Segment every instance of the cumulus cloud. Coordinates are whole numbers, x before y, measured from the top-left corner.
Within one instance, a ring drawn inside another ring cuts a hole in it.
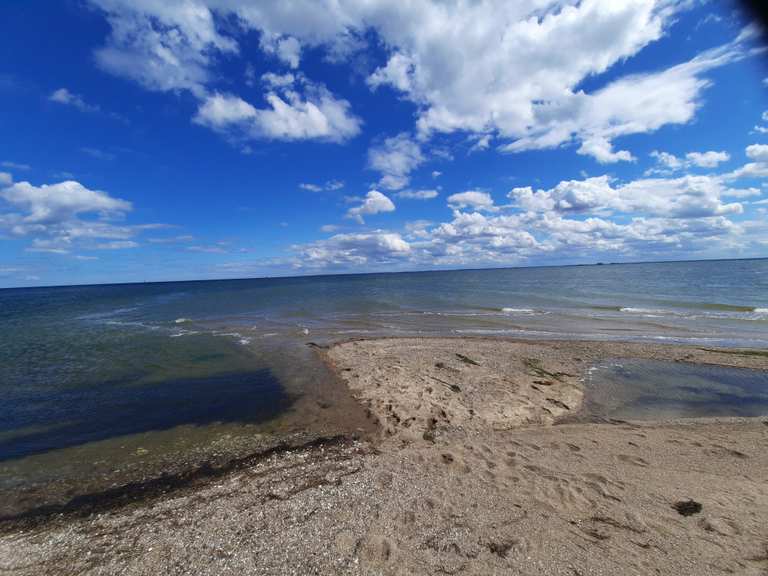
[[[694,166],[705,168],[715,168],[721,163],[726,162],[730,160],[730,155],[724,151],[710,151],[702,153],[691,152],[686,155],[686,159]]]
[[[343,235],[343,241],[325,241],[294,247],[300,256],[298,262],[312,256],[311,268],[372,269],[385,265],[389,269],[411,269],[437,266],[504,265],[552,255],[591,258],[600,253],[625,258],[672,257],[715,254],[712,247],[756,245],[767,240],[764,221],[745,219],[743,204],[726,199],[762,196],[758,188],[730,188],[722,175],[688,175],[675,178],[647,178],[620,183],[607,176],[564,181],[549,189],[535,190],[530,187],[516,187],[509,194],[512,204],[496,206],[486,192],[470,191],[448,197],[453,217],[445,222],[414,221],[404,224],[403,233],[379,231],[372,235]],[[380,237],[383,233],[397,235],[409,246],[395,251],[382,248]],[[768,158],[768,147],[750,149],[751,159]]]
[[[371,148],[368,152],[368,167],[379,172],[383,175],[379,181],[379,186],[388,190],[399,190],[409,185],[411,172],[424,163],[425,159],[419,143],[406,133],[402,133],[396,136],[385,139],[382,143]]]
[[[307,82],[291,87],[293,76],[270,73],[262,78],[268,88],[264,96],[267,106],[259,109],[236,95],[210,92],[211,71],[218,57],[239,53],[238,41],[217,29],[214,11],[241,17],[241,24],[248,25],[247,4],[240,9],[201,1],[167,1],[152,0],[136,3],[125,0],[91,0],[106,13],[112,29],[107,44],[96,52],[97,61],[106,71],[135,80],[148,89],[159,91],[189,91],[201,101],[194,122],[221,132],[236,129],[241,137],[283,140],[313,139],[340,142],[357,135],[360,130],[360,120],[351,113],[349,102],[336,98],[323,86]],[[262,30],[262,48],[293,68],[298,67],[301,49],[298,39]]]
[[[205,85],[209,79],[211,66],[217,55],[236,53],[239,48],[235,40],[221,34],[217,31],[211,9],[202,2],[194,2],[149,0],[138,3],[127,0],[90,0],[106,13],[111,29],[106,45],[96,52],[97,63],[108,72],[134,80],[150,90],[161,91],[188,90],[198,95],[205,95]]]
[[[673,218],[697,218],[741,213],[744,209],[740,203],[725,203],[722,198],[732,191],[724,186],[721,179],[716,177],[688,175],[670,180],[659,178],[635,180],[615,187],[608,176],[595,177],[582,180],[563,181],[553,188],[534,192],[531,187],[515,187],[508,195],[521,209],[537,212],[551,212],[568,214],[601,212],[606,213],[618,212],[632,214],[647,214]],[[739,191],[732,195],[739,196],[743,191]]]
[[[646,174],[668,175],[680,170],[694,168],[717,168],[720,164],[730,160],[730,154],[724,151],[690,152],[686,154],[684,158],[680,158],[670,153],[662,151],[654,151],[649,155],[656,160],[657,166],[646,171]]]
[[[463,192],[450,195],[447,199],[448,204],[454,207],[461,208],[469,207],[478,210],[493,210],[495,209],[493,200],[489,193],[473,190]]]
[[[11,174],[6,172],[0,172],[0,186],[9,185],[13,182],[13,179]]]
[[[391,212],[395,210],[395,205],[387,196],[376,190],[372,190],[368,192],[360,205],[350,208],[347,212],[346,216],[357,221],[360,224],[364,223],[363,215],[371,215],[386,212]]]
[[[133,247],[135,242],[131,239],[145,230],[163,227],[162,225],[131,225],[118,224],[132,208],[132,204],[125,200],[113,197],[102,191],[89,189],[75,181],[66,181],[56,184],[35,186],[28,182],[17,182],[0,189],[0,198],[5,206],[0,206],[0,230],[15,237],[29,237],[33,240],[27,250],[37,252],[66,253],[77,246],[105,249]]]
[[[48,223],[71,219],[84,212],[94,212],[104,217],[112,215],[119,215],[131,210],[131,204],[124,200],[113,198],[104,192],[91,190],[74,181],[66,181],[58,184],[36,187],[28,182],[19,182],[0,191],[0,196],[13,207],[23,210],[26,214],[22,220],[29,224]]]
[[[390,88],[417,105],[417,129],[422,139],[436,132],[466,131],[475,136],[478,148],[488,146],[492,138],[500,139],[505,151],[544,149],[575,143],[579,153],[590,155],[604,163],[633,160],[629,150],[615,150],[613,141],[624,135],[651,132],[665,125],[690,122],[699,106],[701,93],[710,83],[705,73],[744,56],[755,31],[742,32],[737,40],[665,70],[623,77],[589,94],[578,88],[584,79],[597,76],[661,38],[670,24],[692,3],[682,0],[614,0],[514,2],[498,0],[449,4],[432,1],[405,4],[374,0],[363,3],[351,0],[287,0],[279,2],[216,0],[161,1],[89,0],[104,11],[112,28],[105,46],[97,52],[97,61],[108,71],[134,79],[152,90],[189,90],[205,100],[217,60],[239,53],[238,36],[251,31],[258,33],[262,48],[282,65],[297,71],[304,48],[320,48],[331,58],[364,48],[372,33],[387,51],[386,61],[370,73],[367,82],[372,90]],[[280,134],[283,139],[316,136],[318,128],[296,129],[295,122],[313,122],[312,114],[292,113],[287,108],[302,111],[301,103],[276,96],[268,98],[277,125],[264,134]],[[398,187],[402,182],[402,174],[391,181]],[[235,20],[239,26],[216,25]]]
[[[768,178],[768,145],[756,144],[748,146],[745,151],[746,155],[752,161],[726,175],[725,178],[732,180],[747,178],[753,178],[757,179]]]
[[[389,264],[408,257],[411,252],[411,245],[397,233],[382,231],[376,231],[371,233],[349,234],[337,234],[328,239],[319,241],[306,245],[293,247],[299,256],[295,264],[298,267],[319,268],[329,268]]]
[[[336,99],[322,86],[305,82],[303,95],[292,88],[276,88],[265,95],[268,108],[259,109],[237,96],[226,94],[213,94],[204,98],[194,118],[194,122],[221,132],[236,133],[247,138],[262,138],[287,141],[309,139],[343,142],[357,135],[360,131],[361,121],[350,113],[350,104],[345,100]]]

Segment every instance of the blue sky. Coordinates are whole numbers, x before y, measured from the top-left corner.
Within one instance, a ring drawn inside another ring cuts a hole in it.
[[[0,286],[247,277],[254,276],[671,259],[768,256],[768,61],[761,35],[731,3],[687,0],[538,0],[467,2],[310,1],[158,0],[4,0],[0,12]]]

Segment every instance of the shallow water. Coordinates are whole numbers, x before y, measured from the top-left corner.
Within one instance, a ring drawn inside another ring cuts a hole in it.
[[[644,419],[649,420],[696,417],[750,417],[768,414],[768,371],[676,362],[629,359],[617,359],[592,367],[586,379],[585,413],[619,419]]]
[[[752,260],[356,275],[0,290],[0,503],[12,503],[14,509],[38,503],[49,483],[57,484],[50,494],[58,498],[216,459],[222,461],[263,448],[292,433],[310,436],[364,431],[371,427],[363,412],[307,345],[311,341],[322,343],[353,337],[412,335],[492,335],[544,338],[618,339],[768,348],[768,260]],[[30,488],[29,497],[22,506],[15,494]]]

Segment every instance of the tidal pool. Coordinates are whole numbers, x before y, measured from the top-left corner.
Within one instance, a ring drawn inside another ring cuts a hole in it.
[[[644,419],[649,420],[692,417],[750,417],[768,414],[768,371],[710,365],[675,362],[632,359],[616,359],[591,367],[585,381],[586,397],[584,410],[587,415],[620,419]]]

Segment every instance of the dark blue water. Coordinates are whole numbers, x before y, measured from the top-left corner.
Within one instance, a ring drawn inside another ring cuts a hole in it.
[[[155,457],[158,468],[167,467],[167,458],[253,449],[253,439],[275,431],[359,429],[362,420],[351,400],[331,384],[332,378],[306,347],[308,341],[325,342],[356,336],[395,335],[506,335],[535,338],[575,338],[665,341],[711,345],[768,348],[768,260],[726,261],[360,275],[0,290],[0,485],[13,488],[37,478],[78,478],[85,471],[110,483],[116,471],[141,470]]]

